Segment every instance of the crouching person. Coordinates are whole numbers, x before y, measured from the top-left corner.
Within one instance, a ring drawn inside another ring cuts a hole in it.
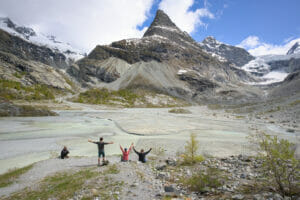
[[[60,158],[62,159],[69,158],[68,153],[69,155],[69,152],[66,146],[65,145],[62,151],[61,150],[61,154]]]

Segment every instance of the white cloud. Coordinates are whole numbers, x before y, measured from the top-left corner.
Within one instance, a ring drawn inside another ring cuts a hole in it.
[[[188,9],[194,4],[194,0],[162,0],[160,4],[159,3],[159,8],[163,10],[168,14],[171,19],[180,29],[189,33],[193,32],[198,26],[206,26],[206,25],[201,19],[205,17],[210,18],[214,18],[214,15],[206,8],[199,8],[193,11]]]
[[[285,40],[283,45],[277,45],[265,43],[261,41],[260,40],[257,36],[250,36],[245,39],[238,45],[236,46],[241,47],[247,49],[249,52],[250,53],[255,56],[259,56],[272,54],[279,55],[285,55],[290,48],[297,42],[299,42],[300,44],[300,38],[295,39],[291,40]]]
[[[256,36],[250,36],[245,39],[238,45],[237,46],[248,49],[249,48],[257,47],[258,46],[260,42],[259,43],[259,38]]]
[[[137,26],[142,25],[148,16],[154,0],[74,0],[21,0],[0,0],[0,15],[5,15],[11,18],[20,24],[32,27],[47,34],[52,34],[59,37],[62,40],[89,51],[98,44],[107,44],[114,41],[126,38],[141,37],[146,29],[138,30]]]

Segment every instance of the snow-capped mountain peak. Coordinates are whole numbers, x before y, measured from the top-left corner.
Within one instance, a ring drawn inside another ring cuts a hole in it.
[[[297,42],[288,50],[287,55],[297,54],[300,53],[300,46],[299,42]]]
[[[59,52],[64,54],[68,59],[70,61],[74,61],[79,59],[83,57],[85,53],[85,52],[77,49],[71,46],[70,44],[59,41],[55,36],[51,35],[47,35],[36,31],[29,27],[19,25],[12,21],[10,18],[6,17],[0,17],[0,29],[1,29],[11,34],[19,37],[27,41],[35,44],[41,46],[45,46],[51,49],[55,52]]]
[[[0,28],[4,28],[6,31],[9,30],[10,30],[22,35],[24,38],[28,39],[33,36],[37,36],[36,35],[35,31],[31,28],[26,27],[17,25],[7,17],[0,17],[0,24],[1,22]]]
[[[217,47],[222,44],[223,44],[223,43],[217,40],[212,36],[209,36],[205,38],[202,42],[204,44],[210,45],[216,47]]]

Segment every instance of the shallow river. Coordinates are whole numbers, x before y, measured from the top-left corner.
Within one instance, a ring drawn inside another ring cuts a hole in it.
[[[174,154],[184,150],[184,145],[191,132],[195,132],[200,143],[200,153],[218,156],[225,156],[235,154],[246,154],[250,153],[247,137],[250,132],[253,125],[241,120],[218,120],[207,117],[199,110],[192,108],[192,114],[181,115],[168,113],[168,109],[131,109],[109,110],[87,111],[58,111],[60,116],[50,117],[26,117],[0,118],[0,174],[12,168],[21,167],[42,160],[54,157],[58,157],[60,151],[64,145],[68,147],[70,151],[70,156],[97,156],[97,145],[86,142],[88,139],[99,140],[100,135],[104,137],[105,141],[114,141],[113,145],[106,146],[106,155],[120,154],[119,144],[125,146],[129,146],[131,142],[134,142],[138,149],[143,148],[147,149],[153,147],[153,153],[159,153],[159,148],[163,148],[167,154]],[[269,127],[261,126],[279,134],[285,133],[279,127]]]

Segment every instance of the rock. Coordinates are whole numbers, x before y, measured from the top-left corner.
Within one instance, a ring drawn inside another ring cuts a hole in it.
[[[201,191],[201,193],[206,193],[211,192],[211,188],[207,187],[204,187]]]
[[[176,166],[177,162],[178,161],[174,158],[168,158],[166,161],[167,164],[171,166]]]
[[[234,200],[240,200],[244,199],[244,196],[240,194],[235,194],[237,195],[233,195],[232,198]]]
[[[170,177],[170,173],[166,172],[159,172],[157,176],[157,178],[165,179],[169,179]]]
[[[191,176],[192,174],[191,170],[187,169],[186,169],[185,173],[187,176]]]
[[[247,174],[243,173],[240,175],[240,178],[245,179],[247,176]]]
[[[16,116],[20,117],[27,116],[54,116],[58,115],[56,113],[46,109],[47,108],[37,108],[32,106],[26,105],[28,106],[16,105],[7,101],[2,101],[0,98],[0,117],[9,117]]]
[[[265,200],[265,198],[260,194],[255,194],[253,197],[254,200]]]
[[[155,166],[156,170],[163,170],[168,166],[165,164],[162,164],[158,165],[156,167]]]
[[[283,200],[283,197],[279,194],[275,194],[273,197],[274,200]]]
[[[164,191],[167,192],[175,192],[175,190],[173,186],[171,185],[169,186],[164,186]]]
[[[98,189],[91,189],[92,194],[95,196],[96,196],[100,193],[96,190]]]
[[[293,129],[287,129],[287,132],[294,133],[296,131]]]

